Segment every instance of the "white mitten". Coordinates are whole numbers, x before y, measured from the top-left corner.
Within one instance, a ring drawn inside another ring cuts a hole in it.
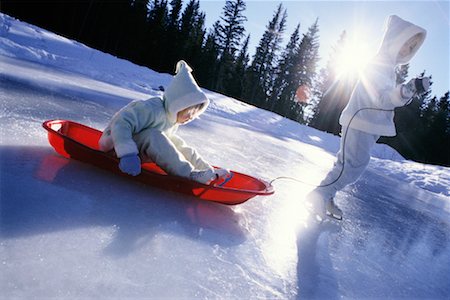
[[[229,170],[220,168],[219,169],[215,169],[214,171],[217,176],[218,179],[225,179],[231,176],[231,174]]]

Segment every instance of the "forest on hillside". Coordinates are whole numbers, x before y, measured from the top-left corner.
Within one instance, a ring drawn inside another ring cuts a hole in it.
[[[245,27],[247,19],[245,15],[246,5],[244,0],[225,0],[220,19],[210,28],[205,27],[205,13],[201,11],[199,0],[190,0],[184,4],[182,0],[119,0],[113,1],[97,0],[61,1],[41,0],[2,0],[0,9],[4,13],[84,43],[89,46],[161,72],[173,73],[175,63],[182,58],[194,68],[194,75],[202,87],[224,94],[299,122],[335,134],[340,134],[339,117],[358,78],[349,73],[344,79],[337,74],[336,59],[345,48],[347,40],[345,31],[338,37],[326,67],[319,69],[320,25],[318,20],[304,28],[299,23],[292,33],[286,33],[287,11],[281,4],[275,5],[272,19],[267,21],[266,29],[262,37],[252,37]],[[410,105],[397,109],[395,118],[398,136],[390,138],[381,138],[380,142],[391,145],[406,158],[422,162],[450,166],[450,108],[449,91],[440,96],[432,95],[432,87],[425,94],[414,98]],[[409,64],[397,69],[397,84],[407,81]],[[250,58],[249,44],[250,38],[260,38],[254,53]],[[286,34],[291,37],[286,42],[282,39]],[[433,76],[424,70],[422,76]]]

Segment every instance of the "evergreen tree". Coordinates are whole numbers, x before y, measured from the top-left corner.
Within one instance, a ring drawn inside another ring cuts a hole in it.
[[[143,49],[145,50],[145,59],[146,65],[151,67],[159,71],[170,71],[165,69],[164,68],[165,50],[164,44],[168,21],[168,11],[167,0],[153,0],[150,4],[150,8],[147,20],[147,28],[145,36],[145,40],[146,42]]]
[[[219,61],[217,80],[214,88],[219,91],[225,92],[225,83],[233,76],[232,72],[235,59],[235,55],[238,50],[238,46],[240,45],[240,41],[244,34],[245,29],[243,24],[248,19],[242,14],[246,8],[245,0],[227,0],[223,10],[223,16],[221,16],[221,23],[219,24],[218,31],[219,35],[218,44],[220,48]]]
[[[314,109],[313,107],[314,114],[310,123],[312,127],[335,134],[339,134],[340,130],[340,126],[338,121],[341,113],[348,102],[353,86],[349,76],[345,75],[338,78],[338,70],[337,63],[345,47],[347,40],[347,36],[346,31],[343,31],[334,47],[332,53],[325,69],[321,71],[319,85],[317,88],[319,92]]]
[[[422,125],[423,132],[421,135],[422,138],[421,143],[424,147],[424,153],[417,158],[415,158],[428,163],[441,164],[446,166],[450,166],[450,155],[448,151],[450,144],[450,109],[449,92],[448,92],[438,100],[434,97],[425,104],[421,114],[423,126]]]
[[[316,19],[315,23],[308,28],[308,32],[304,36],[300,44],[298,54],[298,64],[299,68],[298,77],[298,84],[294,91],[294,95],[289,99],[292,104],[291,107],[291,118],[305,124],[304,110],[306,103],[297,101],[295,97],[295,91],[300,87],[305,87],[311,90],[316,74],[317,63],[319,59],[318,50],[319,50],[318,33],[319,32],[318,19]]]
[[[249,61],[248,47],[250,39],[250,35],[248,35],[244,42],[244,43],[236,59],[234,66],[233,76],[226,86],[227,92],[228,90],[229,95],[238,99],[243,97],[243,91],[245,83],[245,75]]]
[[[314,24],[310,26],[306,34],[304,34],[299,46],[297,48],[293,60],[295,68],[285,85],[280,97],[277,101],[282,101],[283,105],[283,115],[289,118],[305,124],[303,109],[306,104],[302,102],[298,102],[296,98],[296,92],[299,87],[307,88],[310,89],[314,80],[316,70],[316,66],[319,58],[318,53],[319,46],[318,39],[318,20],[316,20]]]
[[[247,73],[247,77],[246,98],[252,103],[263,108],[267,108],[268,104],[267,101],[271,92],[272,92],[277,56],[282,40],[282,36],[284,32],[287,16],[286,10],[283,11],[282,3],[281,5],[280,3],[271,21],[269,22],[256,50],[252,63]]]
[[[284,50],[281,56],[276,73],[271,95],[270,104],[270,110],[284,116],[287,112],[285,108],[287,104],[286,101],[289,97],[288,95],[291,83],[295,77],[295,73],[297,72],[296,59],[297,49],[299,45],[300,37],[300,24],[298,24],[291,36],[289,41]]]
[[[164,69],[171,69],[175,64],[178,60],[181,55],[180,47],[182,43],[180,35],[180,24],[182,5],[182,0],[171,0],[170,5],[171,9],[168,15],[167,24],[167,30],[164,43],[165,45],[165,56]]]
[[[120,50],[124,45],[126,46],[124,42],[127,34],[126,30],[128,21],[126,12],[129,10],[130,4],[128,0],[121,0],[123,1],[112,2],[108,2],[108,10],[104,12],[105,20],[105,27],[109,28],[108,34],[105,38],[104,49],[108,52],[114,55],[120,55]]]
[[[269,103],[270,96],[274,91],[274,82],[275,76],[277,69],[277,65],[279,58],[279,54],[281,47],[286,26],[287,16],[287,10],[285,9],[279,20],[279,22],[275,23],[274,36],[269,46],[269,52],[267,56],[267,61],[265,73],[263,77],[263,88],[265,95],[264,103],[263,107],[266,108],[270,107],[271,103]],[[276,14],[280,15],[282,8],[282,4],[280,4]]]
[[[179,29],[180,17],[182,6],[182,0],[171,0],[170,4],[171,8],[168,18],[168,28],[172,31],[178,31]]]
[[[206,40],[201,51],[201,55],[202,61],[197,67],[197,78],[200,84],[201,85],[209,89],[214,89],[217,79],[218,61],[220,49],[219,42],[219,21],[216,21],[206,38]]]
[[[179,47],[182,51],[179,57],[189,62],[195,67],[201,61],[201,51],[205,34],[204,24],[205,22],[205,14],[199,11],[199,0],[191,0],[188,4],[181,17],[180,38],[181,45]]]
[[[146,40],[146,32],[148,8],[149,0],[137,0],[133,1],[129,1],[130,3],[127,11],[125,12],[127,16],[126,18],[127,22],[124,29],[125,35],[124,33],[123,42],[119,49],[120,55],[129,59],[138,64],[144,64],[145,52],[141,49],[145,48]]]

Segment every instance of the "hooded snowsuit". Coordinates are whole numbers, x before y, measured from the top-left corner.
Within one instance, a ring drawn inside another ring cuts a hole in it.
[[[145,100],[131,102],[115,114],[104,131],[99,141],[100,149],[105,152],[115,150],[116,155],[120,158],[130,154],[138,154],[143,162],[155,162],[168,173],[188,178],[193,170],[204,170],[213,168],[192,148],[187,146],[183,140],[175,134],[179,125],[177,121],[177,113],[186,108],[203,103],[204,105],[198,115],[204,112],[209,103],[208,99],[198,86],[191,74],[192,69],[183,61],[179,61],[176,67],[176,74],[164,93],[163,97],[155,97]]]
[[[422,28],[393,15],[388,18],[382,43],[377,54],[368,66],[354,89],[347,105],[342,113],[339,121],[342,126],[342,133],[340,149],[337,155],[337,160],[333,168],[322,182],[319,191],[325,199],[333,198],[336,192],[357,180],[366,168],[370,160],[370,151],[380,136],[396,136],[394,120],[394,108],[405,105],[410,99],[402,96],[401,90],[403,85],[396,86],[396,78],[395,69],[397,65],[408,63],[418,50],[425,38],[427,32]],[[403,48],[406,43],[409,48]]]

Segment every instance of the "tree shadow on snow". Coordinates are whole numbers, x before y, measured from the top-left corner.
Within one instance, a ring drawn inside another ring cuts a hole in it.
[[[125,256],[145,245],[156,234],[163,232],[175,235],[180,235],[212,245],[218,244],[224,247],[229,247],[242,243],[246,238],[240,224],[239,216],[231,207],[199,200],[193,197],[151,187],[83,163],[59,157],[50,147],[2,146],[0,150],[1,192],[0,196],[0,235],[3,239],[43,234],[49,232],[101,226],[113,228],[115,232],[112,241],[104,250],[108,255]]]

